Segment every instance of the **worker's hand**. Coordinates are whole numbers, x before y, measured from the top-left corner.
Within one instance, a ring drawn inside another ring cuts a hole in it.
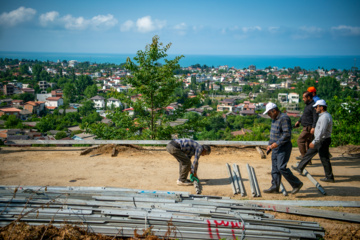
[[[271,149],[271,145],[268,145],[267,148],[267,152],[270,152],[272,148]]]
[[[299,121],[297,121],[294,126],[297,128],[298,126],[299,128],[299,123],[300,125]]]
[[[278,147],[277,143],[273,143],[272,145],[271,143],[271,148],[274,149]]]
[[[314,135],[315,129],[316,128],[311,128],[310,133],[310,134]]]
[[[199,180],[196,176],[196,175],[191,173],[190,176],[190,181],[193,182],[196,180],[198,183],[199,181]]]
[[[310,143],[309,146],[309,148],[314,148],[316,146],[312,143]]]

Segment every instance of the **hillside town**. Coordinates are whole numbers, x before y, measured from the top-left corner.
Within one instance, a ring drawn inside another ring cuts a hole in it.
[[[70,61],[44,62],[22,60],[0,59],[0,85],[1,89],[0,106],[0,138],[3,141],[14,139],[55,139],[57,133],[66,129],[66,134],[61,136],[68,139],[95,139],[96,135],[89,133],[85,133],[84,121],[77,125],[65,126],[58,130],[54,129],[43,131],[36,127],[41,118],[49,114],[65,114],[78,112],[86,101],[91,102],[93,108],[99,116],[96,121],[111,124],[111,120],[107,116],[117,108],[122,110],[135,119],[136,115],[132,104],[142,97],[141,94],[133,94],[133,87],[124,80],[132,77],[132,73],[121,65],[99,64],[91,64],[87,62]],[[336,80],[341,92],[351,92],[357,99],[359,90],[360,73],[356,68],[351,70],[321,69],[310,71],[297,67],[293,69],[279,68],[270,66],[264,69],[258,69],[253,65],[243,69],[238,69],[228,66],[210,67],[197,64],[192,66],[180,68],[173,74],[182,84],[182,97],[193,98],[201,96],[203,100],[198,104],[186,109],[186,112],[206,116],[213,112],[221,112],[224,120],[228,115],[265,117],[261,113],[269,101],[276,102],[289,116],[300,117],[302,109],[302,91],[307,83],[318,83],[319,78],[332,78]],[[170,103],[166,108],[166,113],[170,115],[181,106],[181,101]],[[21,122],[20,129],[5,123],[9,118],[5,116],[13,116]],[[232,131],[232,136],[243,135],[253,131],[243,128]],[[182,118],[174,120],[171,124],[176,125],[186,122],[186,115]],[[131,101],[127,103],[122,102],[115,93],[128,97]],[[79,88],[78,92],[72,91],[74,87]],[[81,90],[76,84],[81,81]],[[79,116],[84,120],[85,116]]]

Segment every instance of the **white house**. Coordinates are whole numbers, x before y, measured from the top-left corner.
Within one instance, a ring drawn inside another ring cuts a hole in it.
[[[106,102],[107,107],[109,107],[113,106],[117,108],[123,105],[122,104],[118,99],[112,97],[108,99],[107,100],[107,104]]]
[[[299,94],[295,93],[289,93],[288,96],[288,102],[290,103],[294,103],[298,104],[299,102]]]
[[[105,107],[105,98],[101,96],[98,96],[98,95],[90,99],[91,100],[93,101],[95,105],[94,107],[97,109],[101,109]]]
[[[46,97],[45,106],[48,107],[53,108],[57,108],[63,105],[63,99],[60,97],[48,97],[47,99]]]
[[[235,86],[225,86],[224,90],[226,91],[224,92],[237,92],[237,87]]]

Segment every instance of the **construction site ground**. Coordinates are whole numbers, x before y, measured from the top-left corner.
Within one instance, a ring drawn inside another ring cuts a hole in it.
[[[177,186],[176,181],[178,177],[178,162],[165,150],[165,146],[116,146],[116,156],[112,157],[114,145],[102,145],[84,155],[80,155],[87,147],[2,147],[0,151],[0,185],[43,186],[93,186],[127,188],[150,190],[184,191],[195,194],[194,186]],[[360,146],[348,146],[331,148],[333,172],[335,177],[335,183],[320,182],[320,178],[324,177],[324,171],[318,155],[315,156],[312,162],[306,169],[324,188],[326,195],[321,194],[309,179],[294,172],[304,184],[300,192],[294,195],[285,196],[281,194],[264,194],[260,197],[252,197],[246,165],[248,164],[254,167],[261,192],[271,186],[271,163],[270,154],[266,159],[262,159],[254,147],[217,147],[213,146],[211,155],[200,157],[198,175],[203,187],[203,195],[227,196],[239,200],[301,200],[324,201],[360,201]],[[325,239],[360,239],[360,224],[326,219],[315,217],[307,217],[282,213],[269,212],[277,218],[318,222],[326,231]],[[239,165],[247,196],[234,195],[230,185],[226,163]],[[334,207],[319,207],[321,209],[360,214],[360,208]],[[299,153],[298,148],[293,148],[288,167],[296,164]],[[288,182],[283,179],[283,183],[288,192],[292,189]]]

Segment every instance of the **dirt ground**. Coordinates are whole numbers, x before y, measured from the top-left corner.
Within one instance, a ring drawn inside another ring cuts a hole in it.
[[[151,190],[161,190],[186,191],[195,194],[194,186],[182,187],[175,185],[178,177],[178,163],[172,156],[165,151],[165,147],[151,147],[117,146],[117,155],[112,158],[113,145],[104,145],[85,155],[79,155],[86,147],[5,147],[0,150],[0,185],[69,186],[102,186]],[[204,188],[202,194],[207,195],[227,196],[238,200],[308,200],[331,201],[360,201],[360,146],[348,146],[330,149],[332,156],[331,160],[336,183],[325,183],[318,180],[324,176],[324,171],[318,155],[313,159],[313,164],[307,167],[308,171],[323,187],[328,195],[322,195],[308,178],[294,173],[305,184],[300,192],[295,195],[284,196],[280,194],[264,194],[260,197],[252,198],[246,165],[246,163],[254,167],[261,191],[270,187],[271,183],[271,161],[269,156],[265,159],[261,159],[260,154],[252,147],[213,147],[210,155],[200,157],[198,175]],[[326,230],[326,239],[360,239],[360,224],[329,220],[320,218],[312,218],[271,212],[278,218],[319,222]],[[229,181],[226,163],[239,165],[247,196],[233,195]],[[327,208],[333,210],[360,214],[360,208]],[[294,147],[288,166],[296,164],[299,151]],[[291,191],[291,187],[286,180],[282,180],[286,190]]]

